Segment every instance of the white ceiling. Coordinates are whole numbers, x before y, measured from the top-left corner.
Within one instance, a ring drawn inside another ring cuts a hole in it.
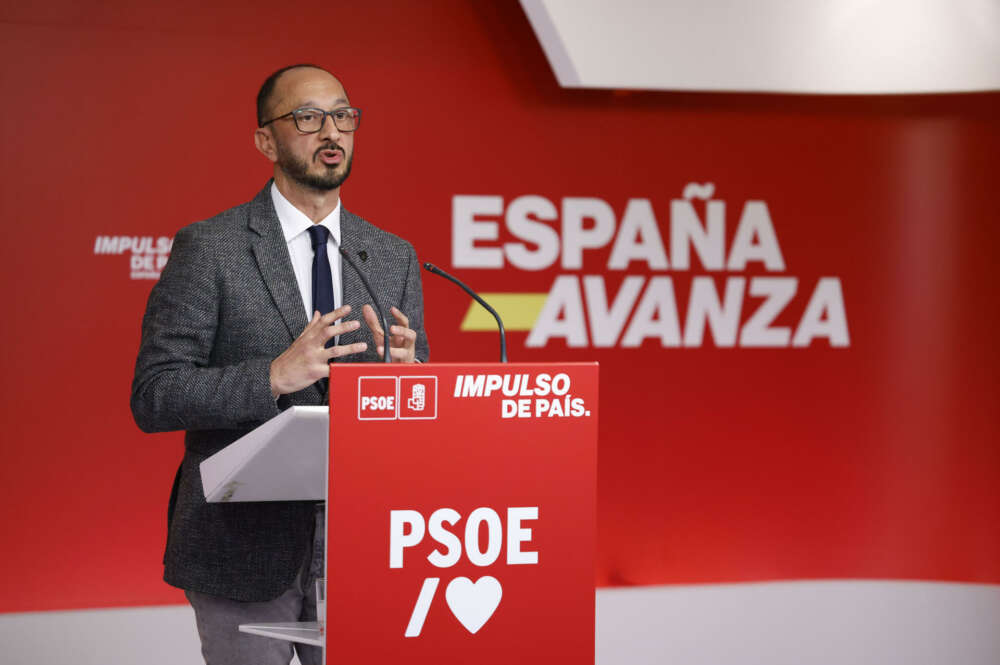
[[[561,86],[566,87],[665,90],[743,91],[870,94],[955,92],[1000,90],[1000,0],[599,0],[520,0]]]

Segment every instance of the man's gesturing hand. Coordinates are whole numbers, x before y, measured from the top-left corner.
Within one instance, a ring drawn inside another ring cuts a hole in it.
[[[399,325],[391,325],[389,330],[390,336],[390,355],[394,361],[403,362],[415,362],[415,352],[416,332],[408,327],[408,317],[396,307],[392,307],[390,311]],[[384,333],[373,308],[366,303],[363,307],[363,317],[373,334],[378,354],[381,358],[384,353]]]
[[[280,395],[298,391],[329,375],[329,359],[364,352],[367,348],[367,344],[362,342],[325,348],[326,341],[334,337],[358,329],[361,323],[357,321],[347,321],[333,325],[335,321],[347,315],[352,310],[348,304],[321,316],[317,310],[304,330],[288,348],[272,361],[270,368],[270,382],[272,395],[276,398]]]

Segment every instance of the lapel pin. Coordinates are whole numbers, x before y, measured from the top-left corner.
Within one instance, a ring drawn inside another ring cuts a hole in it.
[[[358,255],[362,262],[367,261],[368,255],[366,251],[362,250],[358,252]]]

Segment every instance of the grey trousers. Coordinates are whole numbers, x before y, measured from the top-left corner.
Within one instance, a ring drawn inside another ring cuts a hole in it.
[[[198,632],[206,665],[288,665],[292,658],[294,648],[302,665],[322,665],[322,648],[239,632],[239,624],[308,621],[317,621],[315,579],[323,574],[323,534],[325,515],[322,505],[317,505],[317,525],[313,543],[291,588],[275,599],[263,602],[242,602],[189,590],[184,592],[195,613]]]

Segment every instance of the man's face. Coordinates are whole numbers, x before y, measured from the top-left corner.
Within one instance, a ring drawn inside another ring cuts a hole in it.
[[[291,179],[303,186],[323,192],[339,188],[350,173],[353,158],[354,132],[339,132],[331,117],[326,117],[322,129],[317,133],[305,134],[298,131],[292,118],[288,117],[270,124],[277,154],[276,163]],[[279,78],[271,98],[271,117],[279,116],[299,108],[312,107],[328,111],[349,106],[347,95],[339,81],[327,72],[312,68],[298,68],[286,72]]]

